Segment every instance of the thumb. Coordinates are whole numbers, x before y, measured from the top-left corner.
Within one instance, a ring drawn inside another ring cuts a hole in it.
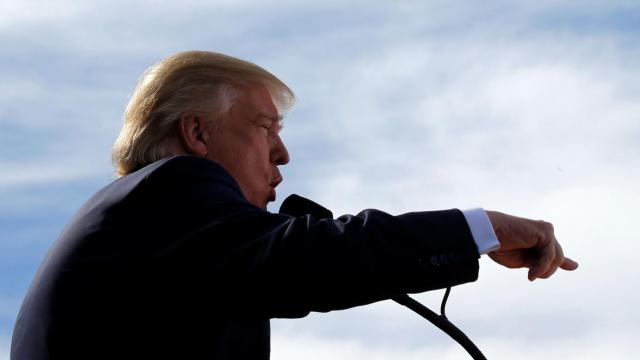
[[[539,250],[540,254],[536,262],[534,259],[535,265],[530,268],[528,274],[528,280],[532,281],[544,274],[545,274],[551,265],[556,255],[556,248],[555,243],[551,242],[542,246]]]

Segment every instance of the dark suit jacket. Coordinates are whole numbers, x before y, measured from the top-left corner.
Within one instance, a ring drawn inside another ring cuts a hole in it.
[[[407,293],[420,292],[476,280],[478,271],[478,252],[462,214],[457,210],[412,213],[394,216],[375,210],[366,210],[355,216],[343,216],[337,219],[318,219],[311,215],[299,217],[269,213],[248,203],[233,178],[218,164],[199,157],[179,156],[158,161],[134,173],[116,180],[93,196],[70,221],[40,266],[19,313],[12,340],[11,354],[13,360],[125,358],[269,359],[269,319],[275,317],[302,318],[312,311],[323,312],[367,304]]]

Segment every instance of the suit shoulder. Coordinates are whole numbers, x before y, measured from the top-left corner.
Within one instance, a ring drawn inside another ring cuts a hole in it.
[[[177,176],[186,178],[191,177],[198,177],[202,176],[211,178],[215,178],[228,181],[237,186],[236,182],[229,172],[219,164],[214,161],[201,157],[189,155],[177,155],[157,161],[147,166],[148,170],[145,175],[148,180],[156,177]],[[147,170],[145,168],[140,170]]]
[[[160,182],[164,184],[198,182],[216,183],[224,187],[233,189],[241,193],[239,185],[227,170],[219,164],[214,161],[201,157],[189,155],[179,155],[163,159],[153,163],[140,170],[144,172],[144,178],[147,183],[151,184]]]
[[[190,155],[174,155],[154,162],[139,170],[149,176],[155,173],[162,172],[189,171],[208,171],[221,172],[229,175],[227,171],[219,164],[211,160],[202,157]]]

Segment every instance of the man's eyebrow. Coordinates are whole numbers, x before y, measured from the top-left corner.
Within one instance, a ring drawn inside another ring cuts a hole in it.
[[[259,112],[256,118],[260,118],[262,117],[267,118],[273,121],[277,121],[281,122],[283,119],[283,115],[280,114],[276,115],[269,113],[261,112],[260,114]]]
[[[271,113],[264,113],[262,112],[258,114],[257,119],[261,118],[265,118],[269,119],[273,122],[277,121],[278,125],[278,131],[279,131],[283,128],[283,124],[284,115],[280,114],[275,115]]]

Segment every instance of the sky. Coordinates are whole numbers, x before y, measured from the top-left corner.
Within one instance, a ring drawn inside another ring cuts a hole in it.
[[[635,306],[640,302],[637,222],[640,176],[640,6],[637,1],[343,1],[242,0],[206,1],[72,1],[0,0],[0,310],[0,360],[8,359],[10,337],[18,308],[41,259],[73,213],[89,196],[114,179],[109,152],[121,126],[123,109],[140,75],[148,66],[175,52],[194,49],[220,52],[258,63],[288,84],[298,96],[295,108],[285,117],[282,135],[292,159],[282,170],[285,179],[271,210],[276,211],[282,198],[293,192],[311,198],[341,215],[375,207],[396,215],[410,211],[479,207],[552,222],[566,254],[581,263],[577,272],[559,272],[549,280],[526,281],[526,270],[509,270],[481,257],[479,281],[453,288],[447,307],[447,314],[490,359],[635,359],[634,343],[640,336],[640,316]],[[396,303],[387,301],[344,311],[314,314],[300,320],[272,320],[272,359],[464,359],[464,350],[434,327]],[[417,294],[416,299],[437,310],[443,291]]]

